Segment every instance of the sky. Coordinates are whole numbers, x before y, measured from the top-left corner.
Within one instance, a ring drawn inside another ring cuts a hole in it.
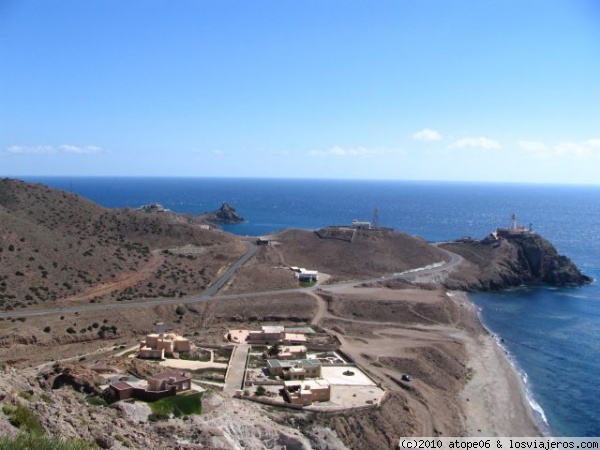
[[[383,1],[323,0],[177,0],[0,0],[0,176],[124,176],[253,177],[476,181],[588,184],[600,184],[600,3],[595,0],[405,0]]]

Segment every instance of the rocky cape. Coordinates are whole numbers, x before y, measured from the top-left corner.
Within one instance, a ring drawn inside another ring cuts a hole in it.
[[[225,202],[221,206],[218,210],[211,212],[203,214],[202,218],[207,221],[214,223],[221,224],[235,224],[240,223],[245,221],[245,219],[239,215],[234,207],[229,204]]]
[[[454,242],[440,245],[445,249],[462,256],[466,262],[460,269],[451,274],[444,284],[447,288],[468,291],[482,291],[499,290],[526,284],[545,284],[558,287],[579,286],[591,283],[592,279],[582,273],[568,257],[559,254],[555,247],[546,239],[539,234],[531,233],[527,233],[498,238],[491,235],[482,240],[464,239]]]

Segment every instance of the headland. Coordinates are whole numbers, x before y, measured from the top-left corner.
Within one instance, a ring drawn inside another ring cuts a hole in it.
[[[301,448],[326,444],[333,448],[393,448],[399,435],[533,435],[539,433],[524,394],[522,383],[499,346],[480,324],[476,309],[459,290],[496,289],[525,281],[571,284],[586,283],[586,279],[537,236],[432,245],[423,240],[391,230],[356,228],[349,239],[332,238],[331,232],[288,230],[265,238],[266,245],[255,246],[237,237],[216,231],[172,213],[149,214],[144,211],[105,209],[71,194],[13,180],[0,181],[0,212],[4,229],[2,244],[2,321],[0,325],[0,352],[6,376],[0,381],[0,401],[12,407],[31,406],[47,434],[102,442],[102,427],[109,426],[130,445],[149,448],[199,448],[217,443],[224,448],[235,448],[234,442],[258,443],[267,436],[284,445],[285,441]],[[234,349],[238,346],[222,341],[228,330],[266,325],[311,326],[386,392],[379,403],[337,412],[330,403],[328,411],[275,408],[232,397],[218,389],[218,369],[208,378],[198,372],[194,378],[205,389],[202,414],[152,421],[140,410],[119,402],[117,408],[88,409],[87,396],[95,396],[93,367],[106,366],[144,378],[154,375],[156,365],[121,354],[155,329],[156,321],[185,336],[198,348]],[[291,267],[305,268],[319,272],[318,284],[301,287]],[[0,420],[3,433],[16,433],[7,413]],[[204,295],[223,275],[228,277],[215,296]],[[499,275],[493,264],[507,255],[514,256]],[[228,272],[250,247],[254,253],[246,263]],[[88,425],[82,426],[70,417],[81,416]],[[113,439],[111,447],[120,449],[121,441]],[[58,377],[66,383],[46,382]]]

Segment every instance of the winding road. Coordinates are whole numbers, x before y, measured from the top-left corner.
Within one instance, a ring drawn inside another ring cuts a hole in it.
[[[219,289],[234,275],[236,271],[255,255],[258,250],[257,246],[247,241],[247,252],[236,262],[213,284],[202,293],[182,298],[145,299],[133,302],[125,302],[102,304],[104,303],[94,303],[70,306],[55,307],[17,311],[0,312],[0,318],[9,318],[40,316],[50,314],[58,314],[116,309],[150,308],[161,305],[177,304],[190,304],[202,302],[216,298],[226,300],[231,299],[250,298],[274,295],[282,295],[300,293],[307,293],[320,289],[319,286],[278,290],[223,295],[215,296]],[[328,290],[337,286],[344,287],[368,283],[396,280],[413,281],[426,277],[436,276],[451,271],[461,264],[463,260],[461,256],[440,248],[449,255],[450,260],[434,267],[428,267],[380,277],[361,280],[353,280],[327,285]]]

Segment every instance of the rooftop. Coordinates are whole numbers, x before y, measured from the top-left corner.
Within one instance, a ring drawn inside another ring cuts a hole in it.
[[[167,380],[171,378],[175,378],[175,381],[181,381],[190,378],[190,374],[179,370],[173,370],[175,371],[171,371],[163,372],[161,373],[148,378],[148,379],[159,380]]]

